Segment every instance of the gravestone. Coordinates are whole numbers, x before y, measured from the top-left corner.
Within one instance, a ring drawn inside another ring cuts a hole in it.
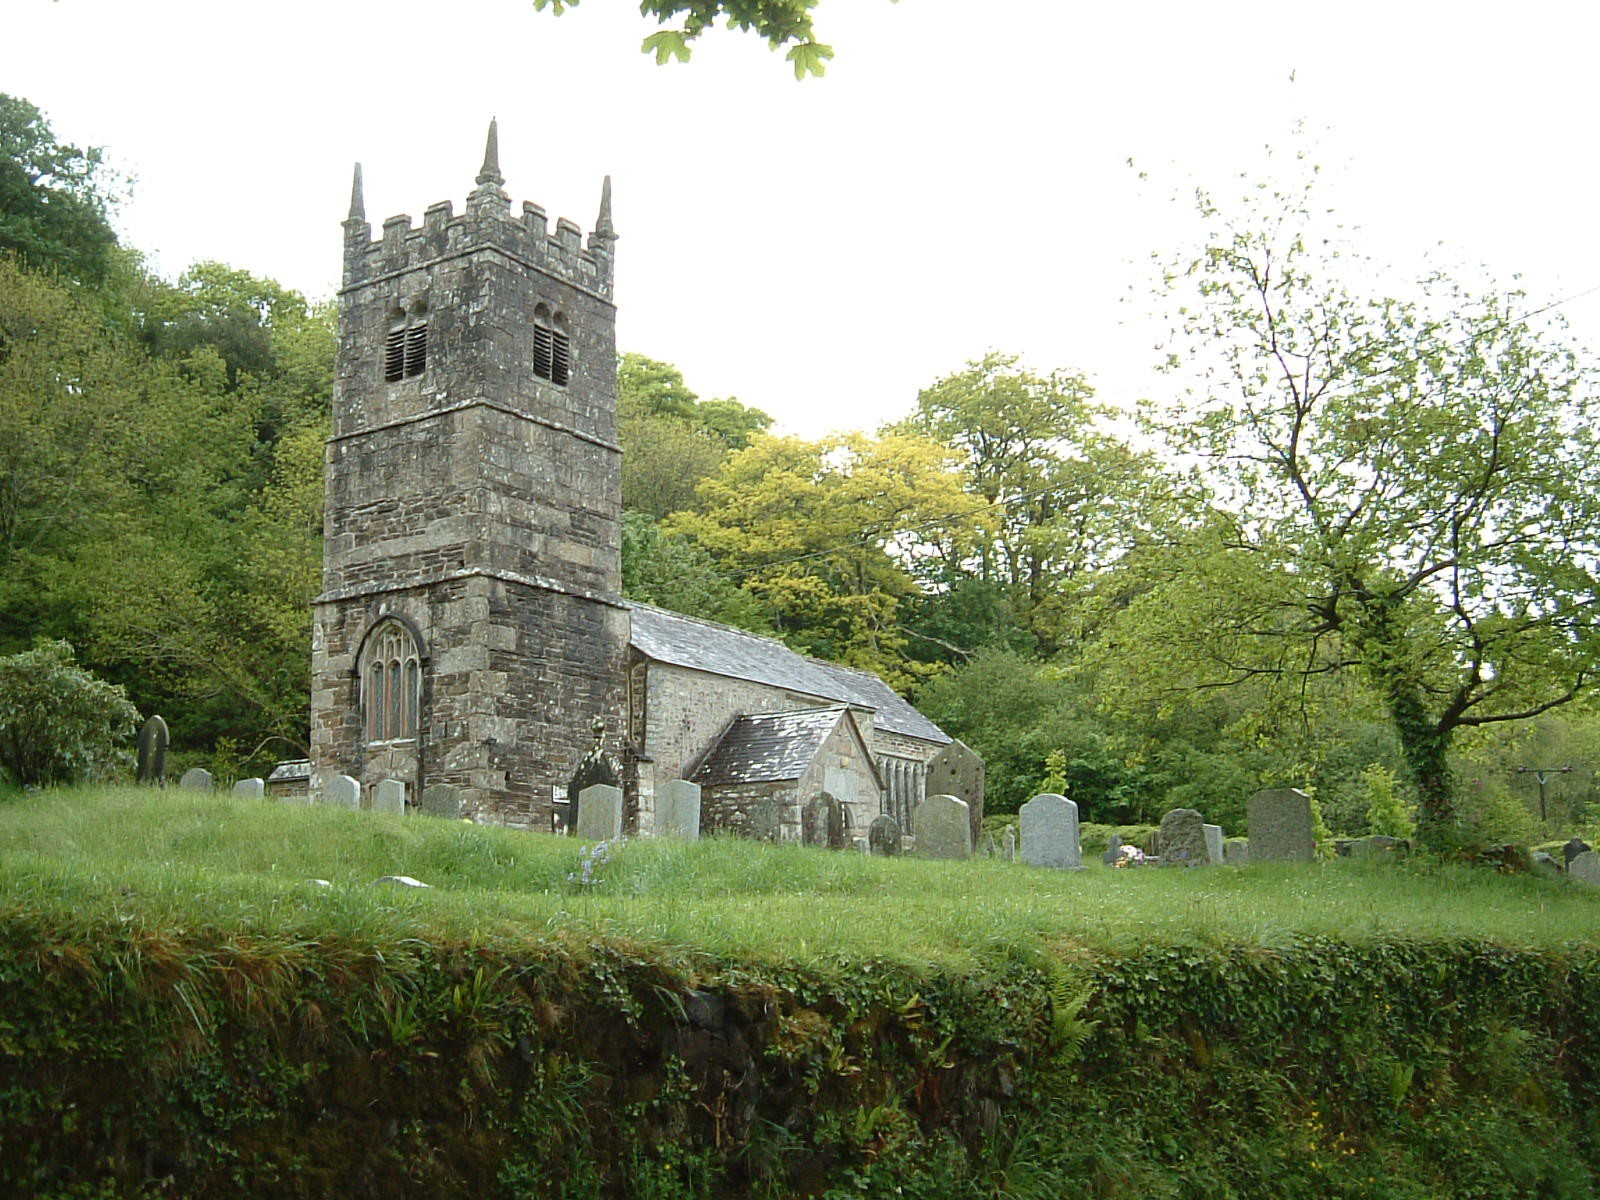
[[[184,773],[180,780],[180,787],[186,789],[207,792],[213,790],[213,778],[210,772],[202,768],[195,767],[190,769]]]
[[[1107,848],[1102,857],[1102,864],[1108,866],[1116,866],[1122,856],[1121,851],[1123,844],[1121,836],[1116,833],[1111,833],[1108,838]]]
[[[449,784],[435,784],[423,789],[418,809],[421,814],[448,819],[461,819],[460,791],[456,786]]]
[[[1592,886],[1600,887],[1600,855],[1590,849],[1579,854],[1570,861],[1567,868],[1570,879]]]
[[[1577,856],[1592,849],[1588,844],[1580,838],[1575,836],[1562,847],[1564,862],[1568,867]]]
[[[593,745],[580,761],[567,786],[568,810],[567,814],[568,830],[576,834],[579,827],[581,798],[583,792],[593,786],[621,787],[621,766],[604,747],[605,726],[603,721],[597,719],[592,723]]]
[[[985,772],[983,759],[961,741],[954,740],[927,763],[924,794],[930,797],[938,794],[949,795],[963,800],[968,804],[971,844],[976,845],[981,840],[984,810]]]
[[[1219,825],[1205,824],[1203,827],[1209,853],[1211,865],[1222,865],[1225,860],[1225,841],[1223,828]]]
[[[622,835],[623,793],[619,787],[603,784],[594,784],[583,789],[577,798],[577,816],[574,835],[581,840],[594,842],[615,840]]]
[[[822,846],[832,849],[846,849],[851,843],[851,831],[848,809],[829,792],[818,792],[802,811],[802,838],[804,844]]]
[[[901,829],[893,817],[886,815],[880,815],[871,822],[868,829],[868,841],[870,852],[875,855],[884,856],[898,856],[901,851]]]
[[[1076,802],[1058,794],[1037,794],[1019,809],[1022,860],[1026,865],[1049,868],[1077,870],[1081,867],[1080,827]]]
[[[238,780],[230,790],[230,795],[253,798],[262,798],[265,794],[265,780],[257,777]]]
[[[1004,859],[1008,862],[1014,862],[1016,857],[1016,827],[1007,824],[1004,831],[1002,842]]]
[[[913,811],[912,820],[917,855],[924,858],[937,859],[970,859],[972,855],[972,833],[969,807],[965,801],[951,795],[938,794],[930,796]]]
[[[377,782],[373,790],[371,805],[372,811],[402,816],[405,812],[407,787],[403,781],[392,779],[386,779]]]
[[[1285,788],[1260,791],[1249,798],[1247,810],[1251,862],[1285,861],[1310,863],[1316,859],[1310,796],[1297,789]]]
[[[1232,866],[1243,866],[1249,861],[1249,846],[1248,839],[1240,838],[1230,838],[1225,840],[1224,847],[1224,864]]]
[[[1159,843],[1161,850],[1161,865],[1165,867],[1204,867],[1210,864],[1210,852],[1202,816],[1197,810],[1182,808],[1172,810],[1164,815],[1159,827]]]
[[[139,734],[137,756],[137,781],[142,784],[165,786],[166,753],[170,742],[169,729],[160,715],[152,715],[144,724]]]
[[[656,830],[658,835],[688,841],[698,841],[700,831],[702,794],[700,785],[684,780],[673,780],[665,784],[656,795]]]
[[[993,859],[997,856],[997,851],[992,832],[986,830],[983,835],[979,852],[983,858]]]
[[[355,779],[347,775],[338,775],[327,783],[324,793],[324,802],[332,806],[353,810],[361,808],[361,784]]]
[[[421,889],[429,888],[433,886],[409,876],[403,875],[382,876],[373,881],[374,886],[387,884],[406,888]]]

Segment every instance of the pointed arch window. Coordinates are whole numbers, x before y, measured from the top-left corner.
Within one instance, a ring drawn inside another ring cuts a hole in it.
[[[534,311],[534,348],[533,365],[535,375],[564,387],[570,380],[572,357],[570,334],[566,318],[560,312],[554,313],[544,304],[539,304]]]
[[[363,724],[366,740],[370,742],[388,742],[414,739],[417,735],[421,696],[421,661],[415,638],[402,622],[390,619],[381,623],[368,638],[363,651],[360,674]]]
[[[385,382],[396,382],[419,376],[426,370],[428,349],[428,320],[425,306],[418,304],[409,309],[397,307],[391,311],[385,341],[383,367]]]

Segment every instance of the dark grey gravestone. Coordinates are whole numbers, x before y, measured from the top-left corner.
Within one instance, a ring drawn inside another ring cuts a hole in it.
[[[1565,843],[1562,849],[1564,862],[1568,866],[1579,855],[1592,849],[1589,844],[1577,836]]]
[[[1026,865],[1049,868],[1075,870],[1081,868],[1080,825],[1076,803],[1061,795],[1048,793],[1035,796],[1020,807],[1019,812],[1022,860]]]
[[[1159,840],[1161,848],[1161,865],[1165,867],[1202,867],[1210,865],[1210,852],[1206,836],[1203,818],[1196,809],[1174,809],[1164,815],[1159,827]]]
[[[579,798],[577,822],[575,834],[579,839],[595,842],[616,840],[622,833],[623,791],[612,785],[596,784],[584,789]]]
[[[423,789],[418,808],[421,814],[442,818],[459,820],[461,816],[460,790],[452,784],[435,784]]]
[[[1600,887],[1600,854],[1590,850],[1579,854],[1570,861],[1567,868],[1569,877],[1573,880],[1591,886]]]
[[[1249,846],[1248,839],[1240,838],[1229,838],[1224,841],[1224,864],[1232,866],[1243,866],[1249,861]]]
[[[819,846],[837,850],[849,848],[852,842],[848,809],[829,792],[819,792],[802,810],[802,836],[804,844]]]
[[[138,737],[137,777],[138,783],[159,786],[165,786],[166,753],[170,742],[169,730],[163,718],[154,714],[144,724]]]
[[[889,815],[880,815],[871,822],[868,829],[868,843],[871,854],[882,856],[898,856],[901,851],[901,831],[898,823]]]
[[[588,788],[596,785],[617,788],[621,785],[621,765],[604,747],[605,725],[598,719],[592,723],[593,745],[580,761],[567,786],[568,813],[567,818],[569,830],[576,833],[581,819],[581,795]]]
[[[210,772],[202,768],[195,767],[185,772],[181,778],[179,786],[184,789],[208,792],[213,791],[213,778]]]
[[[1108,838],[1107,848],[1102,857],[1102,864],[1108,866],[1115,866],[1121,858],[1122,839],[1118,833],[1111,833]]]
[[[1219,825],[1207,824],[1204,827],[1211,865],[1222,865],[1225,860],[1225,841],[1223,828]]]
[[[232,795],[250,798],[262,798],[265,794],[265,780],[258,777],[254,777],[238,780],[230,790]]]
[[[701,785],[685,780],[673,780],[666,783],[656,794],[656,835],[688,841],[699,840],[702,802]]]
[[[983,759],[961,741],[954,740],[930,760],[926,768],[924,796],[940,794],[954,796],[968,804],[971,842],[975,846],[981,838],[984,812],[985,770]]]
[[[1260,791],[1249,798],[1247,809],[1250,856],[1252,863],[1279,861],[1309,863],[1316,859],[1310,797],[1301,790],[1285,788]]]
[[[956,796],[940,794],[930,796],[913,811],[912,821],[917,855],[922,858],[939,859],[970,859],[972,855],[972,840],[968,804]]]

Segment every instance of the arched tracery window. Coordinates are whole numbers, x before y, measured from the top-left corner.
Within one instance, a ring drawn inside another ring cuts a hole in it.
[[[421,696],[421,660],[415,639],[402,622],[390,618],[377,627],[368,638],[363,652],[360,676],[365,737],[369,741],[394,741],[412,739],[417,735]]]

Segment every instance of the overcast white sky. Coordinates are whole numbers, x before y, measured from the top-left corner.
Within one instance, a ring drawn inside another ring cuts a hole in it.
[[[218,0],[5,0],[0,32],[0,89],[39,104],[63,140],[104,146],[137,183],[119,218],[125,236],[172,276],[196,259],[217,258],[323,298],[335,289],[352,162],[363,162],[371,221],[452,198],[459,212],[480,162],[486,121],[497,114],[508,193],[591,227],[604,173],[614,176],[620,346],[676,363],[701,396],[736,395],[800,434],[874,426],[909,412],[919,388],[991,348],[1019,353],[1035,367],[1083,369],[1113,401],[1162,386],[1146,374],[1160,330],[1147,291],[1149,254],[1179,249],[1193,236],[1184,207],[1167,199],[1190,178],[1217,185],[1262,165],[1265,144],[1287,145],[1297,117],[1315,130],[1331,179],[1323,193],[1377,256],[1413,270],[1428,247],[1523,283],[1540,303],[1600,285],[1594,81],[1600,10],[1570,3],[1268,2],[1090,3],[1058,0],[821,0],[815,19],[838,55],[826,78],[800,82],[757,38],[720,33],[703,39],[690,64],[656,67],[637,47],[652,28],[628,0],[587,0],[559,20],[524,0],[280,0],[247,6]],[[1600,345],[1600,294],[1567,306],[1581,340]]]

